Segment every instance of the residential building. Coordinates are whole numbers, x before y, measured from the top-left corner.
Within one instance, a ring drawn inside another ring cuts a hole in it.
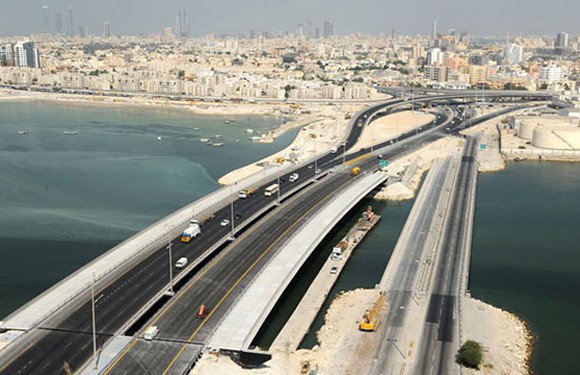
[[[504,59],[511,63],[512,64],[516,65],[521,63],[524,59],[523,58],[524,52],[523,47],[520,46],[516,44],[512,44],[510,45],[506,45],[504,48]]]
[[[444,56],[440,48],[434,48],[430,50],[429,50],[427,54],[427,65],[433,65],[438,64],[442,65],[444,61]]]
[[[550,65],[542,68],[540,74],[540,79],[545,81],[549,83],[552,83],[560,81],[563,77],[563,72],[561,67],[558,67],[553,64]]]

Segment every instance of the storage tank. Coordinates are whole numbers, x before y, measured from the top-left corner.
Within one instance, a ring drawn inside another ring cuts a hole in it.
[[[533,134],[532,145],[541,148],[561,150],[580,150],[580,128],[568,126],[539,126],[534,129]]]
[[[534,128],[538,126],[537,122],[536,121],[526,120],[521,120],[519,125],[519,129],[518,136],[523,139],[530,140],[532,139],[533,135]]]

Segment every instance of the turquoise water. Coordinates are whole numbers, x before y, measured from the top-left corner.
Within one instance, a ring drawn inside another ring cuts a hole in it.
[[[249,128],[263,132],[277,127],[282,120],[269,117],[228,117],[235,122],[224,124],[225,117],[193,115],[185,111],[97,106],[92,105],[18,101],[0,103],[0,319],[76,269],[121,241],[164,216],[218,188],[217,179],[227,172],[260,159],[289,145],[299,130],[288,132],[272,144],[257,144],[249,141],[245,130]],[[200,142],[198,138],[211,138],[220,133],[225,147],[213,147]],[[62,131],[79,131],[78,135],[63,135]],[[24,130],[29,132],[26,136],[17,133]]]
[[[473,296],[517,315],[527,322],[537,340],[534,345],[531,366],[534,374],[567,374],[576,373],[576,356],[580,349],[580,234],[578,227],[580,220],[580,164],[551,162],[525,162],[521,163],[510,163],[504,172],[479,175],[474,232],[470,287]]]

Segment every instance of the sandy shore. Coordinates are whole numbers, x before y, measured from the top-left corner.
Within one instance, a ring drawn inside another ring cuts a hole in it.
[[[484,348],[484,363],[480,372],[474,370],[464,369],[464,374],[472,374],[501,375],[507,374],[514,375],[529,375],[528,363],[531,352],[531,343],[533,339],[524,322],[515,315],[473,298],[464,298],[462,302],[463,310],[463,340],[474,340],[482,344]]]

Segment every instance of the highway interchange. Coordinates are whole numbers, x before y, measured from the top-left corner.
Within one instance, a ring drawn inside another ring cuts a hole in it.
[[[231,228],[220,226],[220,220],[232,217],[229,204],[215,212],[215,218],[202,226],[202,236],[187,244],[181,243],[178,238],[172,240],[173,260],[185,255],[191,262],[217,243],[225,243],[216,252],[215,258],[197,269],[187,271],[191,274],[188,285],[178,285],[183,289],[151,318],[161,329],[159,340],[203,345],[208,336],[235,299],[241,285],[248,285],[267,259],[275,253],[277,244],[283,242],[283,237],[291,235],[324,199],[354,179],[348,172],[330,173],[323,177],[330,169],[343,163],[340,153],[327,154],[318,159],[316,167],[322,170],[320,180],[305,185],[304,190],[267,212],[262,220],[251,224],[245,232],[238,233],[238,239],[227,247]],[[90,300],[84,300],[59,312],[25,335],[26,337],[2,352],[0,359],[0,374],[66,374],[67,366],[75,372],[82,368],[92,355]],[[153,299],[167,286],[169,262],[166,248],[162,247],[140,262],[135,264],[119,277],[101,286],[96,294],[98,299],[96,321],[99,347],[127,326],[141,308]],[[423,144],[443,137],[454,128],[428,131],[441,125],[446,119],[443,113],[436,122],[418,132],[414,130],[402,135],[397,143],[376,145],[374,149],[389,146],[382,156],[388,160],[420,148]],[[263,193],[265,187],[277,181],[273,180],[263,184],[257,194],[247,199],[234,201],[234,212],[240,216],[236,224],[248,220],[263,207],[275,203],[277,196],[265,197]],[[290,173],[299,173],[301,181],[313,180],[316,168],[310,163],[281,176],[281,194],[293,188],[288,179]],[[350,154],[347,159],[366,170],[376,169],[378,160],[363,149]],[[202,302],[211,307],[211,312],[205,320],[195,319],[195,313]],[[345,149],[351,148],[359,137],[361,129],[353,125]],[[122,358],[110,373],[134,373],[130,366],[124,368]],[[361,113],[358,119],[365,119],[380,106],[375,106]],[[404,100],[395,100],[388,105],[402,104]],[[169,361],[173,360],[182,349],[178,344],[179,350]],[[455,125],[459,125],[460,117],[458,113]],[[158,358],[162,368],[165,361]],[[413,137],[412,141],[399,142]],[[140,326],[139,333],[147,326]]]

